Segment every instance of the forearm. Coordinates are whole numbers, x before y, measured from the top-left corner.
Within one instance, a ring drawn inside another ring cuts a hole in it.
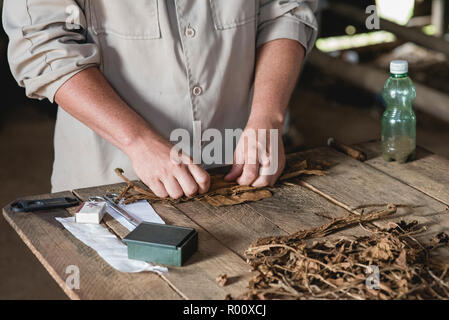
[[[187,157],[182,164],[174,163],[171,158],[172,145],[152,130],[144,119],[128,106],[117,94],[97,68],[90,68],[78,73],[65,83],[56,93],[55,100],[62,108],[127,154],[131,159],[135,172],[144,183],[159,197],[171,197],[177,199],[183,195],[192,196],[197,192],[204,193],[208,191],[210,184],[209,175],[200,167],[192,163],[191,159]]]
[[[250,122],[257,122],[270,120],[276,127],[281,128],[284,122],[285,114],[290,98],[296,84],[301,68],[304,57],[304,49],[301,44],[296,41],[288,39],[279,39],[267,43],[258,49],[255,73],[254,93],[250,118]]]
[[[55,99],[59,106],[111,143],[126,153],[130,151],[131,147],[144,136],[153,135],[158,138],[156,134],[152,132],[145,120],[133,110],[124,102],[110,85],[102,74],[97,68],[93,67],[80,72],[74,76],[69,80],[56,92]]]

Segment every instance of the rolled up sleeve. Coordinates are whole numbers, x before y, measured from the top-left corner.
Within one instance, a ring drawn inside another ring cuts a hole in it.
[[[86,42],[86,21],[83,11],[76,0],[5,0],[3,7],[3,26],[9,38],[8,53],[8,60],[13,75],[20,86],[25,88],[27,97],[41,99],[47,98],[52,102],[57,91],[65,82],[77,73],[91,66],[98,66],[100,62],[100,55],[98,47],[93,43]]]
[[[270,41],[284,38],[298,41],[305,49],[308,54],[313,47],[316,40],[318,29],[318,25],[314,13],[317,7],[317,0],[298,0],[294,1],[276,0],[260,0],[257,41],[257,47],[258,47]]]

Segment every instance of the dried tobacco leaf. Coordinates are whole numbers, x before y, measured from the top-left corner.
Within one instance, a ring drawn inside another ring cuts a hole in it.
[[[386,238],[382,239],[373,246],[368,248],[365,250],[361,252],[361,257],[363,260],[371,263],[376,260],[387,261],[389,261],[394,258],[393,252],[391,251],[390,244],[390,240]]]
[[[216,282],[222,287],[226,286],[228,281],[228,279],[227,274],[223,274],[219,275],[216,279]]]
[[[438,246],[448,245],[449,236],[445,233],[438,234],[427,247],[411,236],[424,230],[416,221],[392,223],[387,229],[376,228],[370,235],[352,239],[324,240],[311,243],[307,239],[326,235],[356,224],[375,220],[396,212],[396,206],[390,204],[387,209],[370,212],[362,216],[352,215],[336,219],[320,227],[308,230],[303,230],[289,236],[280,236],[261,239],[252,244],[245,253],[248,263],[257,273],[249,283],[249,290],[237,298],[242,299],[409,299],[449,299],[448,265],[442,265],[431,260],[430,252]],[[366,281],[373,271],[373,265],[379,269],[379,281],[376,287],[368,286]]]
[[[217,207],[234,205],[243,203],[256,201],[271,197],[272,195],[271,191],[267,190],[255,190],[257,191],[247,192],[226,196],[222,195],[208,196],[204,197],[205,201],[211,205]]]
[[[177,200],[171,199],[163,199],[158,197],[144,185],[137,182],[130,181],[124,174],[122,169],[118,168],[114,170],[127,184],[120,192],[116,198],[116,202],[123,200],[124,205],[141,200],[146,200],[151,203],[158,202],[165,202],[176,203],[194,200],[205,201],[215,207],[234,205],[249,202],[258,201],[272,196],[272,192],[266,188],[259,188],[248,186],[241,186],[234,182],[224,181],[224,174],[220,174],[216,173],[211,176],[211,186],[208,193],[190,198],[185,196]],[[321,162],[315,161],[299,160],[291,156],[287,156],[287,162],[285,171],[278,181],[290,180],[303,175],[316,175],[320,176],[325,175],[325,169],[330,165],[322,161]]]
[[[286,168],[283,173],[279,179],[281,181],[287,180],[290,179],[297,177],[301,175],[311,175],[324,176],[326,172],[321,169],[315,168],[317,169],[310,169],[307,160],[304,160],[299,162],[289,161],[287,159],[287,164]],[[322,168],[321,165],[320,168]]]
[[[392,214],[397,211],[397,207],[393,204],[389,204],[386,209],[372,212],[360,216],[353,214],[338,218],[333,218],[330,222],[319,227],[307,230],[302,230],[288,236],[273,237],[261,238],[251,245],[250,248],[263,245],[279,242],[279,241],[284,243],[295,242],[306,239],[324,237],[332,233],[352,226],[359,223],[374,221]]]

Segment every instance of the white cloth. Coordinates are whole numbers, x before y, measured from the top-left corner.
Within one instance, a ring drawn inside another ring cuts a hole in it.
[[[135,273],[139,272],[148,271],[159,273],[164,273],[168,271],[166,267],[157,266],[141,261],[128,259],[127,248],[117,237],[100,224],[77,224],[74,217],[69,217],[67,218],[56,218],[69,232],[85,244],[94,250],[110,265],[117,270],[123,272]]]

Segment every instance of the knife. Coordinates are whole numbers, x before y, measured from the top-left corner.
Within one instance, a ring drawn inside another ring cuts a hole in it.
[[[66,208],[75,206],[79,204],[79,200],[75,198],[67,197],[60,198],[55,198],[35,200],[19,200],[15,201],[10,205],[10,209],[14,212],[28,212],[40,210],[44,210],[60,208]]]

